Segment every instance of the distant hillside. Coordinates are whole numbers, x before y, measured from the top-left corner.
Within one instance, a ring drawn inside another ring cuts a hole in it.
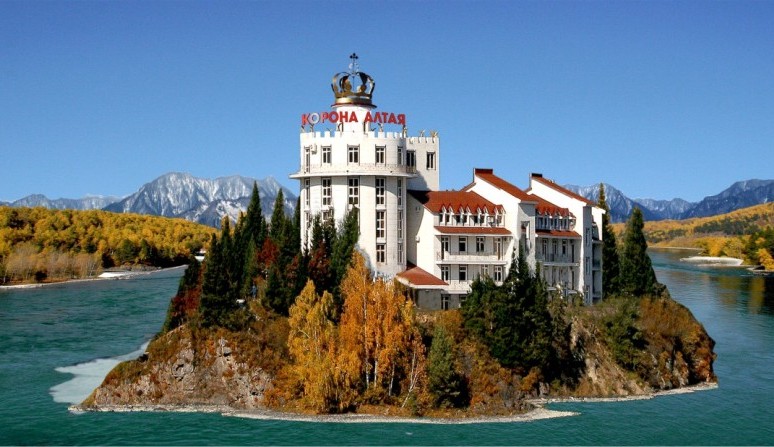
[[[104,268],[123,265],[141,265],[153,267],[163,267],[184,264],[188,262],[191,255],[207,245],[216,229],[184,220],[134,214],[119,214],[98,210],[51,210],[39,207],[0,207],[0,284],[11,282],[38,282],[96,276]]]
[[[645,221],[644,233],[649,245],[655,247],[681,247],[702,249],[709,256],[728,256],[744,259],[751,264],[762,264],[758,249],[765,248],[774,256],[774,203],[771,202],[742,209],[716,216],[679,220]],[[624,224],[613,225],[619,234],[624,230]]]
[[[631,199],[611,185],[605,183],[605,188],[608,205],[611,210],[611,222],[625,222],[635,205],[640,208],[646,221],[650,221],[712,216],[759,204],[774,202],[774,180],[748,180],[735,183],[717,195],[709,196],[698,202],[694,203],[678,198],[667,200],[641,199]],[[599,185],[582,186],[570,185],[564,186],[594,202],[598,201],[599,191]]]

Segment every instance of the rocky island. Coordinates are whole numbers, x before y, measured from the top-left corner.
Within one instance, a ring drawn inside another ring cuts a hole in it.
[[[140,358],[119,364],[77,409],[98,411],[157,410],[243,412],[283,414],[359,414],[471,419],[523,414],[535,408],[535,402],[548,399],[633,397],[715,383],[713,341],[689,310],[672,299],[665,287],[657,282],[645,248],[641,217],[636,211],[621,247],[616,249],[615,236],[610,236],[616,255],[608,254],[606,266],[618,266],[608,273],[608,296],[593,305],[584,305],[582,297],[565,296],[547,287],[538,269],[531,269],[522,254],[514,258],[506,278],[499,284],[485,276],[474,281],[467,299],[460,309],[433,311],[418,309],[401,284],[373,276],[356,247],[356,215],[336,230],[316,221],[317,248],[301,255],[286,248],[295,247],[293,221],[277,213],[268,229],[253,202],[246,217],[232,231],[225,221],[220,238],[213,237],[204,264],[192,263],[181,280],[178,294],[171,300],[165,325]],[[278,281],[277,265],[285,265],[284,281]]]

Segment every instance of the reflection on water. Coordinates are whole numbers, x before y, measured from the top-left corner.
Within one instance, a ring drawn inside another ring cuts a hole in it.
[[[690,281],[693,287],[704,289],[708,291],[707,296],[717,296],[723,305],[744,312],[754,314],[762,313],[774,315],[774,277],[755,276],[745,268],[735,268],[711,267],[692,264],[678,261],[687,254],[684,250],[650,249],[649,253],[658,274],[668,276],[670,282],[674,281],[679,282]]]

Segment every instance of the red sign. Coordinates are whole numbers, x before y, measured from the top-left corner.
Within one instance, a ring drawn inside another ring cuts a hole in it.
[[[360,117],[353,111],[332,111],[328,112],[314,112],[301,115],[301,125],[303,126],[329,122],[332,123],[356,123],[361,122],[366,123],[389,124],[406,125],[406,119],[405,114],[399,114],[388,112],[365,111],[364,116]]]

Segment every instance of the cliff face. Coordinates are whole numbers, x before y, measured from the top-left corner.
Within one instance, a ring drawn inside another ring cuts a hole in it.
[[[109,373],[103,382],[81,406],[86,409],[96,409],[101,407],[187,405],[196,406],[213,405],[244,409],[263,407],[263,394],[271,384],[274,372],[256,360],[255,351],[261,342],[256,337],[241,333],[237,334],[222,330],[204,331],[184,325],[155,339],[150,343],[146,354],[135,360],[122,363]]]
[[[712,366],[716,356],[713,350],[715,342],[687,308],[674,301],[667,294],[663,297],[651,297],[639,299],[614,299],[582,310],[572,318],[570,348],[573,358],[579,360],[579,373],[577,385],[573,390],[563,392],[580,397],[607,397],[640,395],[698,384],[717,382]]]

